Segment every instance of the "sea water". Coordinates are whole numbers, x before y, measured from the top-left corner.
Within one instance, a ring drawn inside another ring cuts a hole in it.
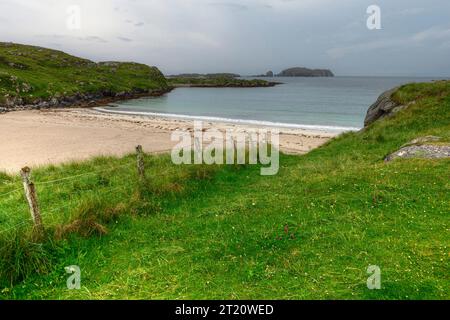
[[[161,97],[140,98],[116,103],[106,109],[120,113],[128,113],[144,115],[154,115],[211,121],[221,121],[259,125],[271,125],[280,127],[299,128],[337,131],[356,130],[362,127],[367,110],[382,92],[391,88],[407,83],[433,81],[433,78],[370,77],[298,78],[290,78],[278,77],[263,79],[284,83],[275,87],[257,88],[178,88]]]

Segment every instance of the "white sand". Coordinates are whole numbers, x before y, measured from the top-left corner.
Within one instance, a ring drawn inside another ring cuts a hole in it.
[[[101,113],[91,109],[61,109],[59,110],[31,111],[20,111],[0,114],[0,170],[11,172],[16,172],[26,165],[31,167],[87,159],[93,156],[106,155],[114,155],[119,156],[133,152],[136,145],[141,144],[146,152],[169,152],[176,143],[170,140],[171,132],[176,129],[192,129],[194,121],[168,118],[110,114]],[[280,148],[283,152],[300,154],[305,153],[323,144],[338,133],[297,129],[280,129]],[[213,127],[222,130],[229,129],[246,130],[255,126],[222,123],[204,122],[203,127],[207,129]]]

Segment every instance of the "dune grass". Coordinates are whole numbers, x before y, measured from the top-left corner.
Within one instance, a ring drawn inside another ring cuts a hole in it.
[[[403,159],[385,163],[384,157],[417,136],[436,135],[450,142],[450,86],[448,82],[403,86],[395,96],[405,103],[416,102],[392,118],[376,122],[362,132],[344,134],[304,156],[281,155],[279,175],[271,177],[260,177],[258,166],[174,166],[168,156],[146,156],[146,181],[140,183],[136,175],[134,155],[121,158],[100,158],[85,162],[41,168],[33,171],[48,239],[42,244],[35,244],[30,237],[29,213],[22,194],[18,177],[0,174],[0,253],[1,297],[8,299],[330,299],[449,299],[449,293],[450,160]],[[64,266],[79,265],[82,273],[81,290],[67,290]],[[366,284],[368,265],[381,267],[382,290],[368,290]],[[56,182],[51,182],[71,175],[77,178]],[[11,226],[24,221],[26,225],[8,230]]]

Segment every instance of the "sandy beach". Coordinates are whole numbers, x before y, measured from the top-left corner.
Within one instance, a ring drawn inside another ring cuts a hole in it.
[[[153,153],[169,152],[176,143],[171,141],[171,134],[175,129],[192,130],[193,126],[193,120],[175,119],[167,118],[103,113],[92,109],[56,109],[54,110],[43,110],[17,111],[4,114],[0,114],[0,171],[5,171],[11,173],[17,172],[24,166],[34,167],[49,164],[57,164],[70,161],[87,159],[94,156],[107,155],[119,156],[133,152],[136,145],[141,144],[146,152]],[[332,132],[280,128],[280,148],[282,152],[289,153],[303,154],[321,145],[337,134]],[[231,129],[244,131],[256,126],[213,122],[203,122],[203,128],[208,129],[213,127],[220,130]]]

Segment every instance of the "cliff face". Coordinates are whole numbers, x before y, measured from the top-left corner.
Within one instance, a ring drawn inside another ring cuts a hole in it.
[[[283,77],[334,77],[334,75],[331,70],[325,69],[310,69],[302,67],[293,67],[295,68],[291,68],[284,70],[276,76]]]

